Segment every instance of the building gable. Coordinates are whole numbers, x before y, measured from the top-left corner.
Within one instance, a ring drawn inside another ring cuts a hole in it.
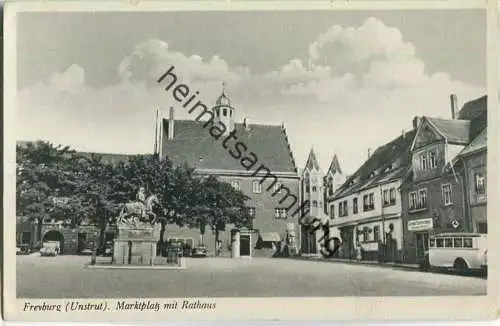
[[[305,169],[309,170],[310,171],[320,171],[320,167],[317,159],[313,149],[311,149],[308,158],[306,162]]]
[[[430,144],[438,142],[444,139],[443,135],[432,125],[431,125],[427,119],[423,119],[423,121],[418,130],[414,139],[411,150],[413,151],[416,149],[424,147]]]

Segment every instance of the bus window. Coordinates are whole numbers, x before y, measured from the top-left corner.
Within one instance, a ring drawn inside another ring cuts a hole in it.
[[[436,239],[436,247],[439,248],[443,248],[444,240],[445,239]]]
[[[464,238],[463,243],[463,247],[466,248],[471,248],[473,247],[473,243],[472,238]]]
[[[463,244],[463,239],[461,238],[455,238],[453,239],[454,243],[454,248],[462,248]]]
[[[453,239],[449,238],[446,238],[445,241],[445,247],[448,248],[452,248],[453,246]]]
[[[436,240],[434,239],[430,239],[430,241],[429,245],[431,248],[435,248],[436,244]]]

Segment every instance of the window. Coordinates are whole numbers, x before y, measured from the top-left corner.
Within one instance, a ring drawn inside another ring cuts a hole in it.
[[[453,246],[453,239],[449,238],[446,238],[444,242],[445,248],[452,248]]]
[[[392,189],[387,189],[383,191],[383,198],[384,206],[390,206],[395,205],[396,201],[396,193],[395,188],[390,188]]]
[[[224,108],[223,111],[223,116],[227,116],[227,109]]]
[[[341,201],[343,202],[339,202],[338,211],[339,209],[339,217],[343,217],[348,215],[347,208],[347,201]]]
[[[434,239],[430,239],[429,244],[429,245],[431,248],[435,248],[436,246],[436,240]]]
[[[420,189],[419,192],[419,200],[420,208],[424,208],[427,207],[427,202],[426,197],[427,193],[426,189]]]
[[[428,167],[427,153],[422,153],[420,156],[420,167],[422,170],[426,170]]]
[[[477,232],[483,234],[487,234],[487,223],[485,222],[477,222]]]
[[[384,206],[388,206],[390,204],[389,197],[389,190],[387,189],[385,190],[383,190],[383,198]]]
[[[286,219],[287,217],[287,212],[285,208],[275,208],[275,218],[280,219]]]
[[[426,196],[427,194],[427,190],[425,189],[421,189],[417,191],[410,192],[409,197],[409,210],[412,210],[423,209],[427,208],[427,200]]]
[[[368,230],[367,228],[363,228],[362,233],[362,240],[363,242],[367,242],[368,240]]]
[[[312,192],[316,192],[317,191],[317,187],[316,186],[312,186]]]
[[[463,241],[463,247],[466,248],[471,248],[473,247],[473,243],[472,238],[464,238]]]
[[[446,185],[442,185],[442,196],[444,204],[445,205],[451,205],[452,203],[452,191],[451,184],[444,184]]]
[[[255,217],[255,207],[246,207],[246,212],[248,215],[249,216],[253,218]]]
[[[332,196],[334,192],[333,179],[332,177],[329,177],[328,186],[328,195],[331,196]]]
[[[330,207],[330,218],[333,218],[331,219],[335,218],[335,205],[332,204]]]
[[[353,198],[353,214],[357,214],[358,212],[358,198]]]
[[[312,206],[314,207],[318,207],[318,202],[315,200],[312,201]]]
[[[433,169],[437,167],[437,154],[435,150],[430,150],[420,154],[419,160],[420,164],[420,169],[424,170]]]
[[[231,185],[234,189],[239,190],[240,190],[240,184],[238,180],[233,180],[232,182],[231,180]]]
[[[436,239],[436,247],[439,248],[443,248],[444,244],[444,239]]]
[[[380,242],[380,228],[379,226],[375,226],[373,230],[374,234],[374,241],[378,242],[379,240]]]
[[[437,161],[436,152],[433,150],[428,152],[428,167],[429,169],[433,169],[437,167]]]
[[[486,187],[485,186],[485,178],[483,173],[476,173],[474,174],[475,186],[475,190],[476,194],[485,194]]]
[[[374,194],[372,193],[363,196],[363,210],[366,211],[373,210],[374,208]]]
[[[310,192],[310,185],[309,180],[306,179],[305,182],[305,192],[308,193]]]
[[[396,190],[395,188],[391,188],[390,191],[390,201],[391,205],[395,205],[396,201]]]
[[[260,181],[253,181],[253,193],[261,193],[262,189],[262,185],[261,185]]]
[[[410,192],[409,197],[409,209],[412,210],[416,209],[418,205],[418,203],[417,192]]]
[[[462,248],[463,244],[463,239],[461,238],[455,238],[453,239],[454,245],[454,247],[457,248]]]

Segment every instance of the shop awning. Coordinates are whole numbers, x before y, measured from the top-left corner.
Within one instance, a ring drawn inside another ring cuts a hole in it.
[[[280,242],[281,240],[281,238],[279,234],[275,232],[272,232],[268,233],[262,233],[260,236],[262,241],[265,242]]]

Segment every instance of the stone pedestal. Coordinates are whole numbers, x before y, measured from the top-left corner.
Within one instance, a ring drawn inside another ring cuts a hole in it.
[[[153,265],[156,254],[156,250],[157,242],[154,227],[146,224],[145,225],[133,226],[118,226],[118,233],[114,243],[113,264],[124,265]]]

